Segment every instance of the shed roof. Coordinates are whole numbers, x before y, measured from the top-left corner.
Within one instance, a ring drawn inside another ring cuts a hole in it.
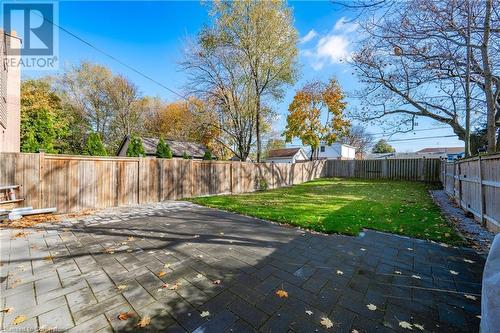
[[[268,158],[290,158],[297,154],[301,148],[285,148],[281,149],[277,149],[271,150],[268,152]]]

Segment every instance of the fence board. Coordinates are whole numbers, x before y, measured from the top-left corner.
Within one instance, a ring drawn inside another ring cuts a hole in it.
[[[479,222],[485,225],[491,230],[495,232],[500,232],[500,155],[492,155],[479,158],[472,158],[449,163],[443,163],[441,170],[441,177],[446,193],[452,197],[464,210],[472,213]]]

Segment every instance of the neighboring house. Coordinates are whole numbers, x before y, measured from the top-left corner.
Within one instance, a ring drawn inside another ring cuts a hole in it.
[[[450,161],[451,161],[462,158],[465,156],[465,151],[464,147],[439,147],[435,148],[425,148],[416,152],[419,154],[430,154],[437,158],[444,158]]]
[[[173,140],[164,140],[169,146],[172,152],[173,158],[182,158],[185,152],[191,159],[202,159],[205,153],[209,149],[204,145],[199,143],[183,141]],[[141,138],[143,143],[144,151],[145,149],[146,156],[156,156],[156,151],[157,145],[159,141],[159,138]],[[122,142],[118,151],[117,156],[127,156],[127,151],[130,140],[130,136],[126,136]]]
[[[9,34],[0,29],[0,69],[1,73],[0,78],[0,152],[20,152],[20,72],[19,67],[9,66],[10,63],[18,63],[18,61],[8,62],[9,58],[16,58],[20,55],[7,54],[7,49],[20,49],[21,40],[16,36],[15,32]]]
[[[349,145],[336,142],[330,145],[328,145],[322,142],[320,145],[318,152],[318,159],[327,159],[348,160],[352,160],[356,158],[356,147],[351,146]]]
[[[416,152],[406,152],[400,153],[396,152],[390,153],[371,153],[366,155],[365,159],[408,159],[431,158],[435,158],[446,159],[451,161],[460,158],[464,158],[464,148],[458,147],[445,147],[441,148],[427,148],[420,150]]]
[[[302,161],[306,161],[310,159],[306,154],[303,148],[284,148],[282,149],[276,149],[268,151],[268,157],[266,158],[266,162],[281,163],[294,163]]]

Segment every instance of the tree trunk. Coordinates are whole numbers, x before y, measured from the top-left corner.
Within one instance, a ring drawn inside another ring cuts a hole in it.
[[[487,130],[488,150],[489,154],[495,152],[496,148],[496,137],[495,114],[495,104],[492,83],[493,84],[488,51],[488,47],[491,27],[490,23],[492,7],[492,0],[486,0],[485,4],[486,4],[484,27],[483,40],[481,47],[481,52],[483,67],[485,88],[487,111]]]
[[[256,156],[257,160],[257,163],[260,163],[261,151],[261,144],[260,125],[260,113],[261,109],[260,96],[256,96],[256,136],[257,152]]]
[[[470,26],[471,22],[470,3],[466,1],[467,11],[467,38],[466,42],[467,50],[466,55],[467,53],[466,68],[465,97],[466,106],[465,125],[465,157],[471,156],[471,151],[470,142],[471,144],[470,135],[470,117],[471,113],[470,100],[470,90],[471,68],[471,44],[470,46],[471,38]]]

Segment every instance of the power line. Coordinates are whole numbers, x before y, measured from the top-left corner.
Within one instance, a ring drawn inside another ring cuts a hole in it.
[[[80,37],[63,27],[40,15],[36,14],[36,12],[32,12],[37,15],[61,30],[83,43],[102,54],[113,60],[123,66],[131,70],[137,74],[143,77],[174,94],[187,101],[189,100],[184,96],[154,79],[148,75],[141,72],[141,71],[117,58],[111,54],[95,46],[91,43]]]
[[[428,128],[420,129],[416,129],[409,131],[389,133],[383,133],[385,132],[378,133],[374,133],[370,135],[374,136],[386,136],[398,134],[408,134],[414,132],[428,131],[433,130],[443,129],[450,128],[447,126],[441,126],[439,127]]]
[[[445,135],[441,136],[433,136],[429,137],[411,138],[405,139],[391,140],[387,140],[387,142],[397,142],[410,141],[423,140],[439,138],[456,137],[456,135]]]

